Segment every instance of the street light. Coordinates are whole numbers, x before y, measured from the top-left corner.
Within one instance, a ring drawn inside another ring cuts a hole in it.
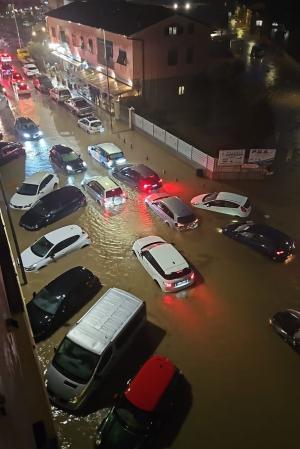
[[[22,44],[19,32],[16,16],[15,11],[14,4],[12,4],[13,15],[14,17],[17,33],[19,44],[19,48],[22,48]]]

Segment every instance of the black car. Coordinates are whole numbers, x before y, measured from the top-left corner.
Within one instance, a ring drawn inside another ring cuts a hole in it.
[[[26,229],[32,231],[40,229],[68,215],[81,207],[86,205],[86,199],[81,190],[74,186],[65,186],[57,190],[51,192],[43,197],[21,217],[19,224]]]
[[[42,131],[39,129],[38,125],[35,124],[34,121],[27,117],[17,117],[15,123],[15,130],[19,137],[20,137],[25,140],[31,140],[40,139],[43,135]]]
[[[266,225],[257,224],[250,222],[241,224],[239,223],[230,224],[222,228],[222,232],[229,237],[247,245],[266,255],[267,256],[276,261],[283,262],[295,252],[295,244],[293,240],[285,234],[278,230],[270,226]]]
[[[272,326],[273,326],[277,333],[283,337],[283,339],[293,346],[298,348],[300,344],[300,312],[292,309],[286,309],[288,310],[277,312],[269,321]]]
[[[141,191],[147,192],[155,189],[159,189],[162,185],[162,179],[150,168],[142,164],[136,164],[138,165],[130,164],[126,164],[128,165],[113,168],[112,173],[113,176],[122,182],[123,182],[133,188],[136,188]]]
[[[86,170],[86,164],[76,152],[72,149],[66,146],[58,144],[60,145],[55,145],[51,148],[49,157],[52,162],[59,167],[67,172],[68,174],[82,172]]]
[[[0,165],[2,165],[11,160],[25,155],[25,150],[21,143],[2,141],[0,143]]]
[[[89,270],[81,266],[77,266],[65,272],[52,281],[37,293],[34,293],[32,298],[27,305],[27,309],[35,341],[39,341],[49,336],[72,316],[81,309],[81,307],[85,304],[100,290],[101,284],[98,278]]]
[[[53,88],[53,85],[50,79],[45,75],[41,74],[42,75],[36,75],[33,80],[33,84],[36,89],[43,93],[49,93],[49,90]]]

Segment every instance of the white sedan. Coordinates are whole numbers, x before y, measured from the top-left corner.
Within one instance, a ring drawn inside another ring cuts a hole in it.
[[[101,121],[95,116],[93,115],[91,116],[90,116],[79,119],[77,123],[79,127],[80,127],[86,131],[88,132],[86,133],[92,134],[104,132],[104,128]]]
[[[16,209],[22,210],[26,210],[32,207],[40,198],[49,193],[58,186],[59,182],[57,175],[46,172],[37,172],[32,175],[24,180],[21,186],[17,188],[17,191],[12,197],[9,204],[11,208]]]
[[[235,216],[243,217],[247,217],[251,212],[251,205],[249,200],[247,197],[237,194],[226,192],[213,192],[215,193],[210,193],[199,195],[191,199],[191,203],[194,207],[212,211],[230,215]]]
[[[29,64],[25,64],[23,67],[23,71],[26,76],[29,77],[33,77],[35,75],[39,75],[40,73],[38,68],[34,64],[30,63]]]
[[[163,292],[175,292],[186,288],[193,284],[195,275],[189,264],[173,245],[168,243],[160,237],[156,236],[149,236],[137,240],[134,242],[132,250],[140,262],[152,278],[160,287]]]
[[[77,225],[68,225],[55,230],[46,234],[38,240],[31,246],[21,253],[21,258],[25,271],[36,272],[50,263],[63,256],[73,251],[87,246],[91,244],[88,234]]]

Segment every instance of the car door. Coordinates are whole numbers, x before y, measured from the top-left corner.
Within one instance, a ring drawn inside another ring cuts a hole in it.
[[[50,256],[54,258],[55,259],[59,258],[68,253],[72,251],[76,245],[75,245],[80,236],[76,235],[65,239],[60,242],[52,248]]]
[[[231,201],[224,201],[224,207],[227,214],[235,216],[237,214],[239,205],[238,204]]]
[[[174,223],[174,216],[167,206],[161,201],[158,200],[153,203],[154,205],[153,209],[154,209],[157,214],[163,221],[169,223],[167,224],[173,225]]]
[[[126,182],[129,186],[134,188],[135,187],[137,186],[135,172],[134,170],[130,168],[125,168],[127,169],[122,170],[122,174],[124,182]]]
[[[44,178],[40,184],[38,191],[39,198],[50,192],[53,190],[53,180],[54,176],[51,174],[50,174]]]
[[[206,202],[206,207],[207,206],[209,210],[221,213],[226,213],[225,205],[225,201],[221,200],[213,200],[207,203]]]

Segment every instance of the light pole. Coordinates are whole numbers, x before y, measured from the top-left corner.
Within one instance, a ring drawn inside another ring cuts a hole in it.
[[[12,4],[13,12],[13,14],[15,22],[18,38],[19,44],[19,48],[22,48],[22,44],[19,32],[17,21],[16,17],[14,4]]]

